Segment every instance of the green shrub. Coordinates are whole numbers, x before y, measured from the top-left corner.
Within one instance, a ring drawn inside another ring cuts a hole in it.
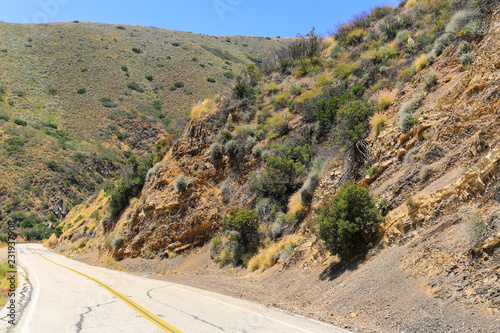
[[[307,206],[312,203],[310,202],[312,201],[314,192],[319,183],[320,179],[319,170],[313,170],[309,175],[307,179],[302,186],[300,190],[300,195],[301,201],[303,205]]]
[[[14,123],[17,125],[22,126],[26,126],[27,124],[27,122],[23,120],[19,119],[14,119]]]
[[[237,240],[231,240],[229,244],[229,254],[231,261],[234,265],[238,265],[242,263],[243,261],[243,257],[247,250],[244,244]]]
[[[363,42],[363,38],[367,35],[367,33],[364,29],[358,28],[359,29],[355,29],[349,33],[346,39],[347,43],[351,46],[353,46]]]
[[[210,145],[210,149],[212,158],[216,159],[220,157],[222,154],[222,149],[221,145],[217,142],[215,142]]]
[[[145,259],[149,259],[153,257],[153,253],[152,249],[148,248],[144,253],[144,255]]]
[[[10,118],[7,114],[1,113],[0,114],[0,119],[5,121],[9,121],[10,119]]]
[[[139,48],[136,47],[132,48],[132,51],[137,54],[141,54],[142,52],[143,51]]]
[[[121,236],[117,236],[113,238],[111,245],[116,248],[120,247],[123,242],[123,237]]]
[[[147,74],[149,75],[145,75],[145,77],[149,82],[150,80],[150,82],[154,80],[154,79],[153,75]]]
[[[434,87],[437,83],[437,75],[433,73],[432,73],[428,75],[427,75],[424,81],[423,88],[423,90],[427,92],[434,88]]]
[[[443,51],[445,50],[446,46],[442,40],[438,39],[435,43],[434,46],[433,53],[436,57],[442,54]]]
[[[216,83],[216,80],[213,78],[209,77],[208,79],[207,77],[207,81],[211,83]]]
[[[28,242],[29,241],[41,241],[41,240],[49,238],[52,234],[53,233],[51,229],[42,224],[40,224],[33,228],[22,229],[21,233],[22,237],[26,238]]]
[[[127,72],[128,71],[128,67],[124,65],[121,66],[122,71]]]
[[[210,244],[210,255],[212,259],[216,259],[222,251],[223,246],[222,239],[220,234],[216,234],[216,235],[212,237]]]
[[[225,230],[230,231],[234,231],[237,233],[235,239],[240,243],[245,246],[250,245],[255,242],[257,238],[258,222],[258,214],[254,211],[243,208],[241,209],[231,209],[228,216],[224,217],[223,223]]]
[[[239,151],[239,145],[238,141],[234,140],[229,140],[225,145],[225,149],[226,153],[232,157],[236,157]]]
[[[268,94],[275,94],[279,91],[278,86],[274,83],[270,83],[268,87],[267,86],[267,90]]]
[[[262,153],[263,149],[260,145],[256,145],[253,149],[253,152],[256,157],[258,157],[262,156]]]
[[[5,139],[5,141],[6,145],[7,143],[6,151],[10,153],[22,153],[24,150],[24,146],[28,141],[27,139],[19,137],[12,137]]]
[[[140,85],[135,82],[131,82],[127,84],[127,87],[132,90],[136,91],[143,94],[144,90]]]
[[[105,228],[108,226],[110,220],[109,217],[104,217],[101,221],[101,223],[104,229]]]
[[[461,55],[465,54],[469,52],[469,43],[467,41],[463,41],[459,44],[458,49],[458,51],[460,55]]]
[[[121,26],[116,26],[117,29],[122,30],[126,30],[126,28],[125,27],[120,25]]]
[[[319,226],[319,236],[325,243],[327,249],[334,255],[338,255],[343,261],[372,247],[376,232],[376,225],[384,220],[375,208],[375,202],[368,190],[355,184],[349,183],[341,188],[336,196],[330,202],[319,207],[317,219]]]
[[[342,80],[346,79],[347,78],[355,71],[359,69],[359,66],[354,64],[344,62],[337,65],[334,69],[334,73]]]
[[[367,172],[370,177],[373,177],[377,175],[379,170],[379,167],[377,166],[373,166],[369,168]]]
[[[274,217],[276,213],[279,209],[273,201],[272,199],[268,198],[260,198],[255,205],[255,210],[258,214],[260,220],[267,221],[271,221]]]
[[[337,133],[339,141],[343,141],[347,140],[354,143],[366,137],[370,128],[368,122],[369,118],[373,115],[373,110],[365,103],[361,101],[349,101],[341,108],[337,112],[338,133]]]
[[[403,113],[400,120],[400,128],[405,131],[410,130],[414,125],[419,123],[419,118],[411,114],[405,113]]]
[[[406,205],[408,208],[413,210],[413,209],[417,208],[418,204],[417,203],[411,195],[407,195],[406,197],[407,199],[406,201]]]
[[[180,176],[179,176],[174,180],[174,184],[178,192],[183,192],[186,190],[187,184],[187,178],[186,180],[185,176],[182,175]]]
[[[110,98],[106,97],[102,97],[100,101],[101,101],[103,106],[107,108],[113,108],[117,106],[118,104],[112,102]]]
[[[78,94],[85,94],[87,92],[86,88],[79,88],[77,91]]]
[[[145,182],[147,174],[152,165],[153,157],[149,156],[139,159],[136,156],[132,155],[129,160],[129,167],[134,171],[126,175],[123,179],[119,180],[111,195],[111,199],[109,207],[111,218],[117,217],[122,210],[129,202],[132,197],[136,195]]]
[[[293,95],[298,96],[302,94],[303,88],[301,86],[297,85],[293,85],[290,90],[290,93]]]
[[[178,81],[174,83],[174,85],[176,88],[180,88],[184,87],[184,83],[182,81]]]
[[[465,53],[460,56],[460,61],[464,67],[470,66],[470,65],[472,62],[472,55],[469,53]]]
[[[317,83],[315,84],[319,87],[327,86],[331,84],[333,80],[333,79],[330,75],[324,74],[319,77]]]
[[[465,25],[464,30],[463,28],[465,34],[469,35],[472,39],[482,36],[486,35],[488,32],[488,27],[486,23],[481,19],[480,18],[476,18],[471,20]]]
[[[146,178],[145,182],[148,183],[153,176],[155,176],[163,164],[162,162],[157,162],[148,172],[146,176]]]
[[[486,220],[478,213],[475,213],[471,215],[468,215],[465,221],[466,222],[471,222],[475,225],[473,225],[473,230],[478,233],[483,232],[488,228],[488,224]]]
[[[425,94],[421,93],[423,94],[418,94],[411,100],[403,105],[400,110],[400,128],[406,131],[412,128],[415,123],[416,125],[419,121],[418,118],[412,115],[413,112],[419,108],[423,99],[425,98]]]
[[[63,231],[63,227],[62,226],[58,226],[54,229],[54,233],[58,238],[62,235]]]
[[[434,171],[432,168],[428,167],[425,167],[421,169],[420,173],[420,177],[423,183],[430,179]]]
[[[245,148],[249,151],[253,150],[252,149],[257,143],[258,142],[256,138],[252,136],[248,136],[246,140],[245,141]]]
[[[234,74],[232,72],[228,71],[229,72],[224,72],[224,74],[223,74],[226,78],[230,79],[234,79]]]
[[[277,94],[273,97],[272,101],[275,106],[279,108],[285,108],[288,104],[289,99],[289,95],[288,92],[284,91],[282,92]]]
[[[225,196],[229,193],[229,180],[227,179],[223,181],[220,186],[221,193],[224,197]]]
[[[161,101],[157,100],[153,101],[153,105],[152,103],[153,109],[154,109],[158,111],[161,111],[162,107],[162,105]]]
[[[272,154],[265,159],[266,168],[259,173],[251,173],[249,177],[249,186],[251,191],[263,197],[268,197],[273,199],[283,207],[287,205],[289,196],[298,189],[298,185],[297,181],[300,176],[304,174],[305,168],[309,163],[314,152],[308,144],[303,146],[287,146],[277,147]]]
[[[271,226],[270,231],[270,235],[272,239],[276,239],[282,236],[284,229],[285,231],[286,218],[286,214],[282,212],[278,212],[275,219],[274,223]]]

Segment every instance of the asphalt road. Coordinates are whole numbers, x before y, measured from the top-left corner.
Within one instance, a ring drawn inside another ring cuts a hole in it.
[[[194,288],[84,264],[53,253],[39,244],[18,244],[17,249],[17,259],[21,262],[20,277],[14,304],[15,312],[15,325],[9,324],[9,309],[5,306],[0,312],[0,332],[100,332],[274,332],[309,332],[314,333],[347,331],[307,318],[240,299]]]

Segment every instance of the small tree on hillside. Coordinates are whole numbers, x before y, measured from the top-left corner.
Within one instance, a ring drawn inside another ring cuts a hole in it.
[[[369,125],[368,120],[373,114],[373,110],[364,102],[358,100],[347,102],[337,113],[338,133],[337,131],[338,139],[345,144],[350,142],[355,143],[366,137],[369,132]]]
[[[364,188],[352,183],[346,183],[332,201],[319,207],[317,219],[319,226],[319,236],[326,244],[327,249],[334,255],[338,255],[343,260],[348,259],[354,255],[358,254],[373,246],[373,243],[376,232],[376,225],[384,220],[375,207],[375,202],[368,189]]]
[[[241,264],[244,253],[254,250],[258,235],[258,213],[252,210],[242,209],[232,209],[229,214],[229,215],[224,218],[224,227],[226,230],[236,232],[230,236],[230,240],[229,249],[231,260],[235,265]]]

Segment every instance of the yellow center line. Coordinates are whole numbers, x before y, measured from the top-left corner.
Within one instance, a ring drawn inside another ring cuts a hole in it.
[[[62,265],[47,258],[39,253],[35,250],[26,245],[26,247],[32,251],[46,260],[54,264],[74,272],[80,275],[93,281],[103,287],[111,293],[120,299],[132,308],[154,324],[163,330],[163,331],[175,333],[181,333],[181,331],[175,328],[130,299],[116,290],[96,279],[66,266]]]

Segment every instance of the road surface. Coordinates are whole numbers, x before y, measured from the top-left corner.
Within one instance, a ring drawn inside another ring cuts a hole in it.
[[[190,287],[84,264],[53,253],[39,244],[18,244],[17,255],[23,269],[20,270],[20,283],[16,290],[15,306],[15,325],[9,324],[9,311],[6,306],[0,313],[0,332],[32,332],[36,333],[53,332],[173,332],[305,332],[318,333],[327,332],[338,333],[347,331],[307,318],[240,299]]]

